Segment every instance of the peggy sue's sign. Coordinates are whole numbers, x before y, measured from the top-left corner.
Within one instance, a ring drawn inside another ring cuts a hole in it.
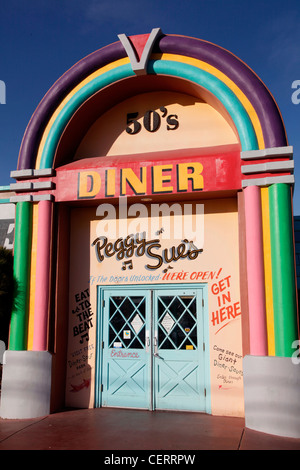
[[[123,157],[106,157],[80,160],[57,169],[56,186],[56,201],[77,200],[98,200],[108,198],[117,198],[121,196],[148,196],[161,194],[184,193],[203,191],[236,190],[241,188],[240,153],[238,146],[227,146],[222,153],[217,153],[212,150],[205,149],[208,153],[204,154],[203,149],[199,151],[202,155],[197,156],[195,150],[190,150],[194,154],[189,158],[185,157],[168,159],[163,159],[159,161],[140,161],[139,156]],[[177,156],[179,151],[175,151]]]

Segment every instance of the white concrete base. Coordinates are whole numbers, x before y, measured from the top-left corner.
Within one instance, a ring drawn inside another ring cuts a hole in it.
[[[25,419],[45,416],[50,413],[51,379],[52,361],[52,357],[50,353],[46,351],[11,351],[9,350],[4,353],[2,382],[1,401],[1,410],[0,414],[1,418],[12,419]]]
[[[300,364],[291,362],[293,358],[279,357],[245,356],[243,361],[244,381],[245,415],[245,424],[247,428],[266,433],[285,437],[300,438]]]

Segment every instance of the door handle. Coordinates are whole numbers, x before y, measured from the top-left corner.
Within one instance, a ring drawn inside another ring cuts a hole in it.
[[[149,332],[147,329],[146,334],[146,352],[149,352],[150,346],[150,339]]]
[[[158,353],[158,345],[157,332],[155,332],[154,339],[154,351],[153,356],[158,358],[164,360]]]
[[[155,356],[158,352],[158,346],[157,335],[157,331],[154,336],[154,354]]]

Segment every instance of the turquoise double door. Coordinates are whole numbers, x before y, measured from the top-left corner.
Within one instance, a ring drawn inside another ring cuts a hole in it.
[[[156,409],[197,411],[206,411],[206,376],[205,331],[204,312],[205,308],[204,297],[204,288],[182,288],[176,285],[176,288],[155,288],[137,287],[99,288],[99,323],[97,373],[96,406],[140,408],[152,410]]]

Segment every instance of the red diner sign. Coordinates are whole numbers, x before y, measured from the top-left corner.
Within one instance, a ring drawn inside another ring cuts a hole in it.
[[[152,196],[164,194],[173,194],[233,190],[241,189],[241,176],[240,149],[238,144],[213,148],[181,150],[124,156],[111,156],[82,159],[57,169],[56,186],[56,201],[77,200],[97,200],[109,198],[116,198],[122,196]]]

